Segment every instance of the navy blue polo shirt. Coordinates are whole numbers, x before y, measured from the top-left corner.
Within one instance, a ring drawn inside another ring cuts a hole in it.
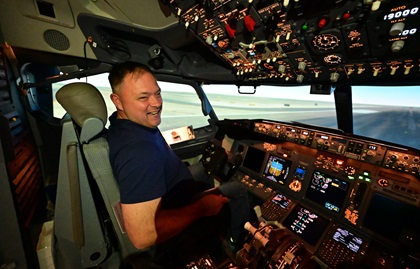
[[[110,160],[120,191],[120,199],[122,203],[127,204],[137,203],[152,200],[163,196],[172,189],[175,185],[184,180],[192,180],[192,176],[186,165],[178,158],[166,142],[160,132],[159,128],[149,128],[128,120],[116,118],[116,111],[109,118],[111,124],[109,128],[108,137],[110,152]]]

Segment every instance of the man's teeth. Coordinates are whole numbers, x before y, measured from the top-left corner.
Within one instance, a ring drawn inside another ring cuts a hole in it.
[[[150,112],[150,114],[155,115],[159,114],[157,113],[159,112]]]

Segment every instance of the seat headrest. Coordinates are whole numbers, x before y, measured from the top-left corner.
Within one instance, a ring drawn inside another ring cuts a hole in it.
[[[81,128],[80,138],[81,142],[87,142],[102,131],[106,124],[108,115],[107,112],[106,104],[99,90],[91,84],[82,82],[76,82],[65,85],[56,92],[56,99]]]

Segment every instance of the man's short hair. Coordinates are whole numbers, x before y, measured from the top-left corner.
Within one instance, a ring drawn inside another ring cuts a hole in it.
[[[113,92],[115,93],[116,89],[117,86],[121,84],[124,78],[129,74],[136,73],[134,72],[142,73],[146,73],[146,72],[151,74],[154,75],[150,68],[146,65],[137,62],[127,61],[128,62],[119,63],[115,64],[109,74],[108,79],[111,86]]]

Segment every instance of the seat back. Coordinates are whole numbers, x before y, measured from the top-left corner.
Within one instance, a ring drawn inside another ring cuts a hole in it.
[[[70,183],[64,182],[62,188],[58,187],[57,199],[64,196],[71,208],[65,208],[68,215],[64,217],[64,213],[56,217],[56,238],[64,238],[66,243],[71,242],[71,245],[82,246],[89,240],[106,247],[108,236],[100,219],[92,220],[92,216],[98,216],[96,199],[100,198],[105,207],[112,224],[118,243],[116,247],[119,257],[122,258],[136,250],[128,238],[123,227],[119,202],[119,190],[110,165],[108,142],[101,134],[106,131],[107,111],[105,102],[101,94],[93,85],[81,82],[64,85],[56,94],[57,100],[69,114],[72,120],[66,121],[63,125],[63,134],[62,151],[68,152],[66,145],[72,144],[76,153],[77,165],[68,165],[69,160],[75,160],[68,153],[60,155],[60,162],[67,165],[60,170],[77,171],[78,175],[83,175],[77,179],[78,183]],[[88,251],[90,254],[88,260],[83,259],[83,249],[81,249],[81,259],[84,267],[89,264],[92,256],[102,256],[104,251],[98,247],[97,252]],[[109,249],[103,258],[97,258],[98,264],[104,263],[110,254]],[[94,197],[92,187],[98,188],[101,197]],[[100,235],[96,234],[99,230]]]
[[[134,246],[129,239],[124,227],[121,210],[120,201],[120,196],[118,186],[113,174],[109,159],[109,150],[108,141],[103,137],[94,140],[87,144],[83,145],[85,156],[91,172],[97,183],[103,198],[117,237],[118,237],[119,247],[122,257],[124,257],[138,250]]]

